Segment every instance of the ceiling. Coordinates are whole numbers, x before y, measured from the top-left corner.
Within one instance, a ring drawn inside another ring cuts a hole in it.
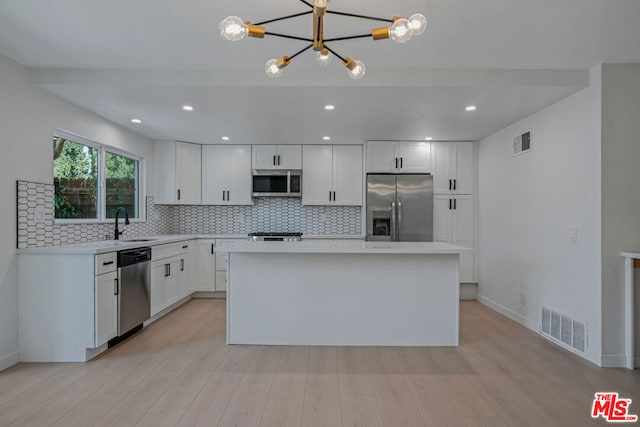
[[[336,143],[351,143],[374,139],[418,140],[431,135],[435,140],[477,140],[587,86],[590,68],[604,62],[640,62],[640,0],[485,0],[329,1],[329,9],[385,17],[422,12],[430,22],[425,34],[400,45],[388,40],[374,41],[367,39],[337,42],[330,45],[340,54],[364,61],[368,69],[363,80],[351,81],[337,59],[327,68],[316,66],[313,51],[296,57],[279,80],[271,80],[263,73],[265,60],[291,54],[305,46],[305,42],[275,38],[247,39],[234,43],[221,40],[217,23],[229,14],[254,22],[305,11],[309,8],[299,0],[218,2],[209,0],[150,0],[94,2],[83,0],[3,0],[0,6],[0,52],[27,66],[31,83],[149,138],[220,144],[223,134],[236,143],[320,143],[326,134]],[[325,19],[325,38],[367,33],[381,23],[328,15]],[[267,26],[267,30],[311,37],[310,15]],[[479,108],[470,114],[463,109],[471,103]],[[334,112],[323,111],[324,104],[336,105]],[[181,111],[184,104],[194,105],[194,112]],[[142,125],[129,122],[132,117],[143,119]]]

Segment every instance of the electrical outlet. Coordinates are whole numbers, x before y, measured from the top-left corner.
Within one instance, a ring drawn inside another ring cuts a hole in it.
[[[520,292],[520,303],[522,306],[526,306],[526,293],[524,292]]]
[[[40,224],[45,222],[45,207],[43,206],[36,206],[34,209],[34,217],[35,223]]]
[[[578,241],[577,228],[576,226],[571,226],[570,229],[570,242],[576,243]]]

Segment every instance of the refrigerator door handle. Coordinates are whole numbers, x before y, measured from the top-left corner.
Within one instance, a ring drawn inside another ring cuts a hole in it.
[[[392,215],[391,222],[391,226],[392,230],[391,235],[391,241],[396,241],[397,239],[396,235],[397,233],[397,226],[396,209],[396,205],[395,201],[391,203],[391,217]]]
[[[397,241],[401,241],[400,231],[402,227],[402,202],[398,200],[397,207],[397,228],[396,233]]]

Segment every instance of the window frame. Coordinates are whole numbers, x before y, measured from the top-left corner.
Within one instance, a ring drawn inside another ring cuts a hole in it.
[[[98,150],[98,158],[97,163],[98,175],[97,198],[98,196],[97,218],[56,218],[54,213],[54,224],[99,224],[113,222],[114,218],[106,218],[106,152],[116,155],[125,157],[138,162],[137,193],[137,204],[138,218],[130,218],[130,223],[141,223],[146,222],[146,166],[145,158],[122,149],[92,140],[87,138],[64,130],[56,129],[53,133],[52,138],[61,138],[69,140],[72,142],[88,146]],[[55,165],[53,161],[53,152],[51,156],[52,162],[52,167],[51,171],[53,177]]]

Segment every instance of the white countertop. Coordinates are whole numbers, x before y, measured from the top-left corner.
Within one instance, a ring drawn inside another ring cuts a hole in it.
[[[35,248],[18,249],[16,253],[21,254],[46,255],[44,254],[63,255],[75,254],[78,255],[93,255],[142,247],[146,247],[195,239],[246,239],[247,235],[222,235],[200,234],[178,234],[174,235],[145,236],[135,237],[128,237],[121,240],[110,240],[64,245]],[[343,239],[353,242],[363,238],[359,236],[304,236],[304,238],[319,242],[326,245],[329,239]]]
[[[621,256],[627,258],[640,259],[640,252],[621,252]]]
[[[203,238],[219,239],[228,238],[244,238],[247,236],[227,235],[223,236],[217,235],[163,235],[159,236],[146,236],[125,238],[121,240],[111,240],[99,241],[75,244],[34,248],[18,249],[16,253],[23,254],[32,254],[36,255],[47,254],[63,255],[76,254],[80,255],[84,254],[88,255],[105,253],[142,247],[146,247],[177,242],[194,239]]]
[[[246,241],[229,243],[225,245],[225,251],[232,253],[322,253],[355,254],[458,254],[468,252],[473,249],[439,242],[371,242],[348,240],[334,241],[305,240],[298,242],[252,242]]]

